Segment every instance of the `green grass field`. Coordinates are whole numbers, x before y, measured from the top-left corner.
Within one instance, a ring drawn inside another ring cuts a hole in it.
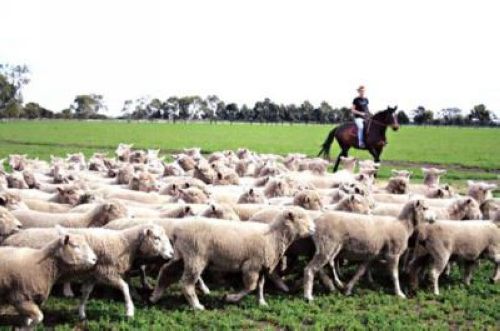
[[[249,296],[239,305],[224,304],[222,297],[227,291],[237,289],[212,285],[213,293],[199,298],[208,310],[204,312],[194,312],[189,309],[178,287],[174,286],[160,303],[151,307],[136,299],[137,310],[135,319],[130,321],[123,318],[124,308],[121,297],[114,292],[112,298],[94,295],[88,306],[89,321],[84,324],[78,321],[76,312],[77,300],[52,297],[45,306],[46,326],[64,330],[77,329],[106,330],[237,329],[408,329],[412,330],[431,329],[445,330],[454,329],[500,329],[500,286],[488,283],[493,269],[490,263],[481,263],[469,288],[462,285],[458,267],[454,268],[450,278],[441,280],[442,295],[436,298],[426,287],[408,301],[393,297],[388,275],[382,270],[376,272],[374,288],[362,281],[351,298],[338,293],[328,294],[319,286],[315,289],[316,301],[308,305],[302,298],[301,293],[286,295],[269,290],[266,296],[270,307],[262,308],[257,305],[254,295]],[[261,152],[278,153],[299,152],[314,155],[332,126],[310,125],[180,124],[59,121],[30,122],[0,122],[0,158],[15,152],[48,159],[51,154],[57,155],[80,151],[90,156],[95,150],[112,152],[119,142],[134,143],[137,148],[161,148],[163,152],[172,152],[186,147],[199,146],[207,153],[217,150],[245,147]],[[382,168],[381,177],[387,177],[391,168],[409,168],[414,170],[416,181],[422,178],[418,167],[427,164],[438,164],[451,170],[444,179],[462,187],[465,179],[481,179],[498,181],[500,169],[500,129],[416,127],[404,127],[398,132],[389,132],[389,144],[381,158],[392,163]],[[352,153],[365,159],[370,156],[365,152]],[[353,272],[348,268],[343,277]],[[402,286],[406,286],[406,279],[402,277]],[[338,154],[338,148],[334,145],[333,152]]]

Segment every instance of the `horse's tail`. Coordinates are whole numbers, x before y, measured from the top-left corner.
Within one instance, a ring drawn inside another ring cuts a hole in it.
[[[330,152],[331,146],[334,140],[337,127],[336,127],[332,129],[325,140],[321,146],[322,147],[319,153],[318,152],[318,157],[321,156],[328,159],[330,158]]]

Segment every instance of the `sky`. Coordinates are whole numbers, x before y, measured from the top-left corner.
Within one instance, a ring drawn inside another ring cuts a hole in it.
[[[226,102],[253,105],[255,101],[268,97],[278,103],[299,103],[307,99],[317,106],[323,99],[335,107],[350,105],[359,85],[365,85],[372,111],[398,104],[400,109],[410,110],[422,105],[435,111],[446,107],[458,107],[468,112],[475,104],[483,103],[500,115],[500,3],[496,1],[425,0],[415,1],[368,1],[353,0],[347,1],[199,0],[166,1],[44,0],[3,0],[0,36],[0,63],[27,64],[32,71],[31,82],[24,89],[24,102],[35,101],[47,108],[58,111],[70,106],[76,94],[98,93],[104,95],[110,114],[118,114],[124,100],[147,96],[163,98],[174,95],[217,95]]]

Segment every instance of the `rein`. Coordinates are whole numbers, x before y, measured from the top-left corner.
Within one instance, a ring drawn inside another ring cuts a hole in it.
[[[367,134],[369,133],[371,128],[371,124],[374,123],[384,127],[388,127],[389,125],[387,124],[374,119],[372,118],[374,117],[371,117],[368,119]]]

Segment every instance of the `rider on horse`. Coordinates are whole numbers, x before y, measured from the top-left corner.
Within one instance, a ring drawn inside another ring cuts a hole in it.
[[[368,108],[369,100],[364,96],[365,90],[364,86],[359,86],[358,90],[357,88],[358,96],[353,101],[352,109],[351,110],[354,115],[354,120],[357,127],[357,131],[358,143],[359,148],[365,148],[364,135],[364,123],[365,119],[371,115]]]

